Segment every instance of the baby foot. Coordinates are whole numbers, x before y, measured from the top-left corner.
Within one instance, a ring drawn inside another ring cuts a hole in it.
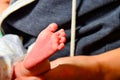
[[[56,31],[58,27],[57,24],[53,23],[51,24],[45,29],[40,33],[33,47],[30,51],[26,56],[23,62],[24,67],[27,69],[29,69],[36,66],[38,64],[42,63],[43,61],[47,59],[57,51],[62,49],[64,48],[64,44],[66,40],[66,35],[64,30],[62,29],[58,31]]]

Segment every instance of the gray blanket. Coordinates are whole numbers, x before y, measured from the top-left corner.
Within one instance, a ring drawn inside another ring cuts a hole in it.
[[[113,49],[120,47],[120,1],[118,0],[77,0],[77,11],[76,17],[77,15],[76,35],[76,50],[75,55],[93,55],[102,53],[107,51]],[[24,37],[24,41],[23,43],[26,48],[32,43],[33,43],[36,38],[41,31],[47,26],[51,23],[54,22],[58,24],[59,25],[59,29],[64,28],[67,34],[67,39],[66,46],[63,50],[58,52],[49,59],[51,60],[56,59],[56,58],[65,56],[69,56],[70,50],[70,40],[71,20],[71,16],[72,0],[36,0],[36,1],[28,5],[27,5],[8,16],[4,21],[2,25],[3,25],[3,28],[6,34],[13,33],[11,34],[16,34]]]

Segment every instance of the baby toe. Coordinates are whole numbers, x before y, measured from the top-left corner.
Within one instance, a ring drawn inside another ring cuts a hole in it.
[[[61,43],[65,43],[66,42],[66,38],[65,37],[61,37],[60,42]]]
[[[49,31],[54,32],[58,29],[58,25],[55,23],[51,23],[46,29],[51,30]]]
[[[65,45],[63,44],[65,43],[61,43],[60,45],[59,43],[58,50],[59,50],[63,49]]]

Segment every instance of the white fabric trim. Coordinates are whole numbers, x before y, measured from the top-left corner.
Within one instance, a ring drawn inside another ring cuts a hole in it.
[[[15,11],[22,7],[35,1],[36,0],[19,0],[17,1],[11,5],[1,14],[0,19],[0,31],[1,29],[3,20],[10,14]]]

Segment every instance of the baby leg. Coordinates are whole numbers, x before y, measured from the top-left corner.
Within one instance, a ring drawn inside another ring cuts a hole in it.
[[[62,29],[58,31],[56,31],[58,27],[57,24],[53,23],[51,24],[45,29],[40,33],[35,43],[34,44],[34,45],[27,55],[26,55],[25,59],[21,62],[16,64],[14,67],[15,78],[16,77],[20,77],[25,76],[36,75],[44,72],[49,70],[50,68],[50,64],[48,60],[48,59],[51,55],[55,54],[56,51],[63,49],[65,44],[64,44],[66,40],[66,35],[64,30]]]
[[[60,50],[64,48],[64,44],[66,40],[66,38],[65,40],[66,35],[63,29],[59,30],[60,31],[54,32],[57,30],[58,26],[54,23],[51,24],[45,29],[40,33],[33,47],[30,51],[25,58],[23,62],[23,64],[25,67],[25,68],[29,69],[37,65],[38,64],[39,64],[50,57],[52,55],[58,50]]]

